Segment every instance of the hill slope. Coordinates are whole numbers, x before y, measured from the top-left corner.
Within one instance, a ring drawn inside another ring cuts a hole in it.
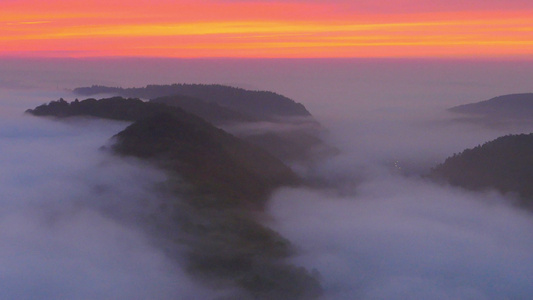
[[[504,193],[516,193],[522,198],[522,204],[531,208],[533,207],[533,155],[533,134],[521,134],[519,135],[508,135],[476,147],[472,149],[468,149],[445,160],[445,162],[439,165],[432,170],[430,177],[440,180],[443,180],[453,185],[475,190],[494,188]]]
[[[533,119],[533,93],[525,93],[521,94],[514,94],[499,96],[485,101],[452,107],[449,110],[453,112],[475,116],[479,116],[493,119],[502,118],[529,119]]]
[[[151,161],[170,172],[171,176],[184,176],[196,187],[196,191],[185,198],[186,205],[169,206],[170,209],[175,209],[176,219],[184,234],[180,237],[190,248],[187,264],[190,272],[199,277],[217,281],[222,280],[229,280],[250,293],[250,299],[314,299],[321,293],[319,281],[305,270],[282,261],[292,254],[291,244],[277,233],[261,225],[250,212],[260,208],[271,190],[285,184],[293,184],[298,180],[292,171],[278,160],[262,151],[258,151],[238,142],[236,138],[219,132],[215,133],[185,123],[170,114],[161,114],[137,121],[115,136],[116,142],[112,149],[122,155],[131,155]]]
[[[38,116],[70,117],[75,116],[90,116],[118,120],[137,121],[122,132],[118,134],[116,148],[117,152],[146,159],[163,159],[162,165],[180,172],[187,180],[207,193],[212,193],[221,198],[233,201],[262,202],[273,188],[285,184],[295,184],[298,180],[295,174],[279,160],[266,152],[241,140],[194,115],[188,113],[177,107],[170,107],[163,104],[143,102],[137,99],[126,99],[119,97],[100,99],[90,99],[68,103],[64,100],[54,101],[26,112]]]
[[[288,185],[297,183],[297,176],[286,166],[282,162],[265,152],[243,142],[229,134],[206,123],[189,121],[180,119],[168,113],[161,113],[152,117],[140,120],[136,122],[115,136],[116,142],[113,149],[122,155],[130,155],[145,159],[156,160],[163,168],[172,170],[182,175],[195,186],[201,188],[202,193],[213,194],[230,202],[253,203],[262,203],[270,191],[282,185]]]
[[[165,104],[169,106],[178,107],[190,113],[194,114],[266,151],[287,163],[307,164],[318,158],[339,153],[336,149],[325,144],[320,137],[324,130],[303,105],[276,93],[261,91],[252,91],[220,85],[174,84],[172,85],[150,85],[143,88],[125,88],[97,86],[78,88],[73,91],[81,95],[110,94],[139,98],[151,98],[150,103]],[[283,126],[283,130],[254,130],[269,121],[273,124],[266,124],[263,129]],[[252,130],[241,130],[248,127]]]
[[[197,98],[180,95],[175,95],[173,96],[166,96],[153,99],[148,102],[153,103],[158,103],[181,108],[188,112],[198,116],[216,125],[238,122],[254,122],[258,121],[257,119],[230,109],[213,102],[208,102]]]

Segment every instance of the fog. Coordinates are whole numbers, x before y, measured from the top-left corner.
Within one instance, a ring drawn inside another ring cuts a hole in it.
[[[513,197],[492,191],[471,192],[430,182],[423,177],[431,168],[453,154],[509,133],[532,132],[532,125],[514,124],[499,128],[461,121],[444,108],[510,93],[531,92],[532,62],[416,60],[196,60],[130,59],[99,61],[83,60],[0,60],[3,116],[0,129],[2,209],[0,213],[0,254],[6,298],[30,298],[34,295],[43,295],[47,298],[181,298],[210,299],[213,294],[187,276],[180,266],[166,256],[135,223],[149,207],[154,195],[153,187],[164,180],[163,174],[137,162],[117,160],[98,149],[126,123],[89,120],[65,123],[21,115],[24,110],[60,97],[75,99],[65,89],[96,84],[130,87],[156,83],[216,83],[277,92],[304,104],[327,130],[323,138],[340,150],[340,154],[299,172],[304,176],[319,178],[328,183],[324,188],[282,188],[274,194],[268,206],[269,226],[288,238],[299,250],[294,263],[320,272],[326,299],[524,299],[533,293],[533,220],[530,213],[513,207]],[[259,124],[254,130],[263,130],[265,126],[282,131],[272,124]]]
[[[0,202],[0,264],[1,268],[0,295],[1,299],[157,299],[207,297],[207,293],[188,278],[180,267],[166,256],[138,224],[157,201],[157,194],[152,190],[155,185],[165,180],[164,174],[140,163],[121,160],[102,151],[100,147],[107,144],[110,137],[125,127],[128,123],[93,120],[84,120],[60,122],[17,114],[3,112],[0,122]],[[19,107],[13,100],[36,97],[31,93],[3,91],[2,100],[4,107]]]
[[[409,90],[382,91],[375,87],[376,91],[358,111],[358,104],[345,101],[342,108],[323,116],[321,122],[331,131],[327,139],[341,150],[341,154],[319,164],[310,174],[330,182],[331,187],[327,189],[285,189],[278,191],[270,203],[270,211],[274,218],[270,225],[300,247],[301,255],[294,260],[297,264],[321,272],[327,299],[527,299],[533,291],[530,281],[533,276],[532,214],[513,207],[515,200],[512,195],[502,195],[494,191],[471,192],[430,182],[422,177],[433,167],[449,156],[506,134],[532,132],[532,124],[511,123],[501,127],[491,127],[478,123],[460,121],[457,116],[443,110],[463,97],[461,85],[442,82],[435,91],[435,97],[428,97],[428,81],[422,80],[419,89]],[[432,98],[439,99],[438,90],[448,88],[447,94],[456,93],[453,97],[440,103],[432,102]],[[378,99],[389,92],[391,98],[383,101]],[[388,82],[383,82],[382,88],[387,90]],[[485,89],[484,84],[479,84],[479,89]],[[471,80],[483,78],[481,74]],[[470,99],[474,102],[486,99]]]
[[[533,291],[530,282],[533,275],[532,232],[533,222],[529,214],[510,208],[498,194],[474,194],[436,186],[416,180],[381,177],[361,184],[355,195],[341,196],[321,191],[301,189],[287,189],[278,192],[271,204],[271,210],[276,219],[272,226],[300,247],[301,256],[295,259],[296,263],[318,270],[321,274],[328,299],[527,299]]]
[[[461,123],[457,124],[446,120],[428,121],[426,114],[416,119],[390,117],[385,120],[347,121],[332,129],[333,138],[341,149],[341,155],[321,163],[311,175],[322,177],[332,185],[326,189],[283,189],[277,192],[269,204],[273,220],[270,225],[300,247],[301,254],[293,262],[321,272],[327,299],[526,299],[533,291],[529,280],[533,277],[533,239],[532,232],[533,220],[531,214],[512,207],[515,200],[512,195],[501,195],[494,191],[471,192],[431,182],[423,177],[431,167],[443,161],[445,157],[503,134],[500,130],[488,129],[477,124]],[[526,128],[512,128],[518,133]]]

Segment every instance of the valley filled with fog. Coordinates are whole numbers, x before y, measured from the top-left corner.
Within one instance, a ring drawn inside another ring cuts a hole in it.
[[[326,129],[322,139],[339,150],[339,155],[324,158],[309,166],[293,165],[300,176],[319,180],[323,185],[277,189],[267,204],[265,224],[287,238],[298,250],[290,262],[318,272],[324,291],[323,299],[524,299],[533,293],[533,215],[515,206],[516,198],[492,190],[475,192],[432,182],[424,176],[449,156],[507,134],[533,132],[533,124],[513,123],[492,126],[466,121],[446,110],[452,106],[480,101],[504,94],[532,92],[533,62],[418,60],[240,60],[91,59],[0,60],[0,152],[2,207],[0,211],[0,258],[2,269],[1,298],[69,298],[162,299],[177,298],[214,299],[232,294],[229,290],[206,287],[188,276],[182,265],[169,258],[166,251],[142,224],[167,196],[156,188],[165,182],[165,173],[137,160],[114,157],[102,150],[112,136],[130,124],[125,122],[84,119],[60,121],[26,115],[25,110],[61,97],[69,101],[79,98],[68,90],[94,84],[127,87],[174,83],[216,83],[249,89],[274,91],[303,104]]]

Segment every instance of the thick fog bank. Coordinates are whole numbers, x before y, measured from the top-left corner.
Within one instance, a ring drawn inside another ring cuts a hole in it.
[[[168,258],[134,221],[143,217],[157,199],[153,187],[166,179],[161,172],[137,163],[123,161],[100,150],[101,146],[107,144],[110,137],[125,127],[128,123],[85,120],[61,122],[18,114],[14,116],[4,110],[0,122],[0,202],[0,264],[1,268],[0,299],[135,299],[208,298],[208,294],[188,278],[176,263]],[[24,98],[28,93],[4,92],[2,100],[3,107],[18,107],[12,100]]]
[[[329,143],[334,145],[341,150],[341,154],[319,165],[319,172],[331,172],[330,175],[368,171],[374,172],[378,168],[387,168],[406,175],[422,175],[451,155],[461,152],[467,148],[472,148],[501,136],[509,134],[528,133],[533,131],[533,124],[510,124],[501,128],[496,127],[490,128],[480,123],[465,122],[457,119],[457,115],[438,108],[405,107],[400,109],[382,109],[370,110],[363,116],[348,116],[350,109],[355,109],[356,103],[345,107],[348,113],[340,114],[335,118],[325,118],[320,121],[327,128],[328,134],[325,138]]]
[[[300,247],[301,255],[295,262],[309,268],[318,270],[322,277],[327,299],[526,299],[533,291],[530,281],[533,275],[533,220],[530,214],[510,207],[499,194],[475,194],[433,185],[419,180],[397,178],[382,178],[361,184],[356,195],[342,196],[322,191],[299,189],[280,190],[273,198],[270,210],[274,217],[273,227]]]
[[[321,274],[325,290],[325,299],[524,299],[533,293],[531,282],[533,275],[533,218],[530,212],[515,208],[513,195],[502,195],[496,192],[472,192],[433,183],[422,177],[434,166],[455,153],[510,133],[531,132],[533,127],[527,124],[517,124],[503,128],[489,128],[481,124],[460,122],[450,113],[430,107],[410,106],[370,109],[364,114],[350,114],[358,105],[344,105],[345,112],[321,120],[330,131],[329,141],[340,149],[341,154],[323,161],[310,171],[310,176],[320,177],[331,184],[326,189],[282,189],[272,197],[269,210],[273,217],[270,225],[292,241],[302,252],[294,262],[310,269],[315,269]]]
[[[509,133],[532,132],[528,124],[499,128],[489,128],[473,123],[459,122],[443,109],[456,105],[484,100],[503,94],[532,92],[533,62],[394,60],[195,60],[135,59],[101,60],[83,60],[0,61],[0,86],[13,88],[28,87],[46,88],[48,92],[39,98],[28,97],[24,102],[1,102],[12,113],[61,97],[63,89],[98,84],[117,86],[141,86],[153,83],[217,83],[278,92],[304,104],[330,132],[324,138],[339,149],[341,154],[323,161],[301,174],[320,178],[330,184],[324,189],[283,189],[274,194],[269,205],[270,226],[289,239],[300,251],[294,262],[320,272],[327,299],[527,299],[533,292],[533,242],[531,213],[514,208],[512,195],[501,195],[495,192],[470,192],[428,182],[420,176],[450,155]],[[71,298],[104,298],[100,292],[115,298],[209,298],[137,230],[86,202],[111,203],[124,200],[140,203],[152,194],[149,187],[162,179],[161,174],[146,167],[111,159],[96,149],[126,125],[111,122],[101,127],[90,122],[80,126],[27,117],[5,118],[0,129],[3,205],[0,232],[0,256],[7,267],[4,277],[6,295],[31,298],[34,293]]]

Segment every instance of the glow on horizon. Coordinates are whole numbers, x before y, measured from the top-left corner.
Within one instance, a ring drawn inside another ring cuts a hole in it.
[[[309,3],[206,1],[190,2],[180,1],[151,4],[147,1],[116,2],[106,6],[99,0],[88,4],[80,1],[48,1],[44,6],[39,0],[17,1],[8,1],[0,6],[0,56],[47,57],[102,57],[125,56],[176,57],[391,57],[533,57],[533,10],[515,11],[479,11],[395,13],[382,14],[345,11],[329,3],[313,2]]]

